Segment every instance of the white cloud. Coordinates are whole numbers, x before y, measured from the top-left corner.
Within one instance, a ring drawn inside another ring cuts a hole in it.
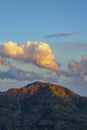
[[[9,68],[14,68],[16,67],[11,64],[11,63],[1,56],[0,57],[0,65],[2,66],[11,67]]]
[[[22,44],[18,45],[17,43],[13,42],[9,41],[11,42],[6,42],[2,45],[0,50],[0,54],[4,57],[12,58],[16,60],[21,61],[28,63],[30,62],[40,67],[41,67],[52,70],[53,71],[58,71],[56,72],[60,71],[60,66],[56,63],[54,59],[55,59],[55,57],[53,53],[52,52],[51,48],[47,43],[43,42],[34,42],[28,41],[24,44]]]
[[[82,56],[82,57],[80,62],[74,61],[76,60],[72,60],[69,62],[69,66],[67,67],[69,67],[69,71],[74,75],[78,75],[83,78],[83,80],[87,81],[87,55],[86,55]]]

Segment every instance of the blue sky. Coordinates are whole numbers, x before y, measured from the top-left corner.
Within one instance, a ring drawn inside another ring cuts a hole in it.
[[[45,35],[59,33],[78,32],[78,35],[68,38],[65,39],[66,41],[77,41],[86,42],[87,39],[86,38],[87,31],[86,27],[87,19],[87,1],[85,0],[84,1],[80,0],[43,0],[45,1],[37,0],[13,0],[1,0],[0,3],[0,13],[1,19],[0,21],[1,37],[0,41],[6,41],[11,40],[20,43],[24,42],[30,39],[30,40],[37,41],[43,41],[45,36]],[[61,39],[56,38],[55,41],[60,42],[58,41],[63,41],[64,39],[65,38],[59,38]]]
[[[73,87],[72,86],[81,86],[81,84],[85,84],[83,85],[86,86],[87,82],[86,75],[85,78],[85,82],[83,79],[84,76],[82,75],[83,71],[79,72],[80,71],[78,68],[78,75],[80,76],[77,76],[75,71],[76,67],[72,70],[73,66],[77,67],[77,64],[79,64],[78,66],[82,66],[83,62],[85,62],[85,64],[81,70],[86,69],[85,66],[87,67],[87,62],[85,57],[85,61],[83,61],[84,57],[82,56],[87,55],[87,4],[87,0],[81,1],[83,0],[43,0],[45,1],[37,0],[1,0],[0,3],[0,39],[1,47],[5,42],[12,41],[17,43],[17,45],[21,45],[26,43],[27,41],[38,42],[46,42],[50,47],[55,58],[55,61],[61,66],[62,74],[65,73],[62,71],[67,71],[68,74],[69,64],[70,63],[70,68],[73,72],[74,82],[72,79],[72,81],[71,89],[75,90],[83,95],[86,95],[85,90],[87,91],[87,87],[80,88],[84,92],[82,93],[77,88]],[[26,63],[17,59],[17,57],[15,57],[16,60],[8,55],[1,52],[0,55],[2,57],[5,58],[4,65],[4,67],[2,63],[2,58],[1,58],[0,73],[3,75],[7,70],[7,77],[3,76],[2,76],[1,77],[5,77],[1,83],[2,78],[1,79],[0,81],[2,86],[4,86],[8,81],[8,87],[14,84],[15,80],[18,80],[14,78],[9,79],[10,72],[12,74],[12,66],[7,64],[6,62],[9,61],[13,65],[14,65],[23,72],[28,71],[32,73],[32,80],[24,78],[27,79],[23,82],[25,83],[37,79],[33,78],[37,73],[38,75],[38,79],[40,79],[39,76],[41,74],[45,75],[45,78],[42,77],[45,81],[47,77],[49,82],[50,80],[48,79],[51,79],[57,83],[59,83],[68,86],[71,84],[71,81],[69,84],[69,79],[67,78],[68,82],[67,80],[65,84],[65,77],[62,79],[58,75],[54,77],[50,77],[49,74],[50,72],[42,66],[39,67],[39,66],[38,62],[30,62]],[[82,79],[82,82],[77,84],[75,80],[76,75],[78,78],[78,81]],[[74,62],[75,63],[70,62],[73,58]],[[56,81],[56,77],[57,79],[61,79],[60,81]],[[7,87],[1,87],[0,87],[2,89]],[[11,68],[6,67],[10,66]]]

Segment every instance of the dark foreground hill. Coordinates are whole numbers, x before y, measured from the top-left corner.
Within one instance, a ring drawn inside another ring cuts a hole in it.
[[[87,99],[86,97],[82,97],[66,88],[62,87],[61,86],[48,83],[39,82],[35,82],[33,83],[28,85],[22,88],[18,89],[11,89],[5,92],[1,92],[0,95],[0,130],[87,130]]]

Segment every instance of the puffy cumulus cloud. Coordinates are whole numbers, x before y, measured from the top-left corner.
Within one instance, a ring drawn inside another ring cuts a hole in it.
[[[54,59],[55,59],[55,57],[53,53],[52,52],[51,48],[47,43],[43,42],[34,42],[28,41],[24,44],[20,44],[20,45],[14,42],[13,42],[9,41],[11,42],[6,42],[1,46],[0,53],[2,56],[15,59],[16,60],[22,61],[28,63],[30,62],[35,64],[40,67],[47,68],[45,69],[50,69],[54,71],[58,71],[56,72],[60,71],[60,66],[56,63]]]
[[[69,69],[69,72],[73,74],[74,75],[78,75],[84,79],[86,82],[87,80],[87,55],[86,55],[82,56],[82,57],[80,62],[74,61],[76,60],[71,60],[69,63],[69,67],[68,65]]]
[[[22,54],[23,54],[23,50],[22,46],[18,45],[14,42],[10,42],[12,41],[8,42],[4,43],[4,44],[2,48],[4,50],[2,50],[5,55],[13,57],[16,57]]]
[[[6,66],[11,68],[15,68],[15,66],[14,66],[8,61],[1,56],[0,57],[0,65],[2,66]]]

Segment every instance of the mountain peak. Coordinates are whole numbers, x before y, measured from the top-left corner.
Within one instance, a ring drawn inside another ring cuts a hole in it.
[[[33,82],[29,84],[26,86],[24,87],[32,87],[32,89],[36,87],[37,88],[39,89],[44,88],[49,88],[49,90],[50,90],[56,95],[65,97],[69,95],[79,95],[77,94],[76,93],[72,91],[67,88],[63,87],[59,85],[47,82],[38,81],[34,81],[36,82]]]
[[[43,92],[45,94],[49,93],[49,92],[57,96],[65,97],[69,96],[73,96],[71,95],[75,96],[79,95],[75,93],[67,88],[63,87],[62,86],[47,82],[38,81],[34,81],[36,82],[33,82],[23,87],[18,89],[14,88],[8,90],[9,93],[17,93],[26,94],[33,95],[39,92]]]
[[[0,130],[29,130],[27,129],[32,130],[83,130],[81,129],[87,130],[87,98],[82,97],[77,94],[73,92],[67,88],[62,87],[62,86],[50,83],[36,81],[21,88],[16,89],[16,88],[9,89],[8,91],[1,93],[0,94]]]

